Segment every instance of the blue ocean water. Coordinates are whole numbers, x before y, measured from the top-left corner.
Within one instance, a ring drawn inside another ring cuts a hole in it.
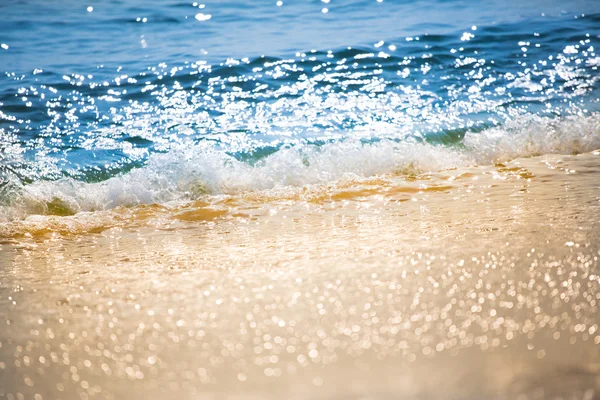
[[[592,0],[523,2],[456,0],[396,1],[385,0],[227,1],[21,1],[0,3],[0,214],[3,219],[21,218],[32,213],[91,211],[119,206],[193,199],[202,195],[329,182],[348,174],[355,176],[490,163],[512,158],[556,152],[575,153],[600,148],[600,54],[600,3]]]

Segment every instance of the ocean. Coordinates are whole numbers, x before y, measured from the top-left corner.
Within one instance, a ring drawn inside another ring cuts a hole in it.
[[[600,37],[600,3],[591,0],[514,2],[458,0],[396,1],[387,0],[177,1],[22,1],[0,2],[0,399],[148,399],[176,395],[184,399],[600,399]]]

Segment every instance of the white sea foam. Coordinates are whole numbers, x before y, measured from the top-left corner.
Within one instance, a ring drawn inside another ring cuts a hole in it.
[[[222,151],[203,145],[173,151],[152,156],[144,167],[99,183],[85,183],[72,179],[38,182],[27,185],[13,184],[10,190],[4,188],[5,205],[0,206],[0,220],[8,221],[22,218],[32,214],[64,213],[68,214],[86,211],[108,210],[116,207],[156,203],[163,204],[175,201],[194,199],[206,194],[228,194],[311,184],[326,184],[345,177],[358,179],[379,174],[428,171],[471,165],[482,165],[523,157],[553,153],[580,153],[600,148],[600,113],[583,116],[572,116],[555,119],[531,116],[510,121],[501,126],[476,133],[468,133],[460,145],[452,147],[413,142],[398,142],[387,140],[367,144],[351,140],[330,143],[322,146],[306,145],[282,149],[252,165],[238,160]]]

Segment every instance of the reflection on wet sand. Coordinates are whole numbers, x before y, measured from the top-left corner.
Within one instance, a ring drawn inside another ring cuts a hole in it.
[[[70,216],[34,217],[2,227],[0,267],[0,399],[164,398],[167,394],[187,398],[448,399],[597,399],[600,393],[600,153],[574,156],[545,156],[486,167],[465,168],[415,176],[383,176],[362,180],[348,178],[331,185],[255,192],[234,196],[209,197],[193,204],[142,207]]]

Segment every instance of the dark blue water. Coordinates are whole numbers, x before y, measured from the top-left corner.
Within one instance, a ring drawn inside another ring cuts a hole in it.
[[[71,212],[193,198],[199,195],[328,182],[349,174],[364,176],[413,168],[424,170],[489,163],[508,158],[558,152],[575,153],[600,148],[600,54],[600,2],[586,1],[430,1],[215,1],[134,1],[17,1],[0,3],[0,200],[4,217],[14,218],[49,208],[29,205],[61,200]]]

